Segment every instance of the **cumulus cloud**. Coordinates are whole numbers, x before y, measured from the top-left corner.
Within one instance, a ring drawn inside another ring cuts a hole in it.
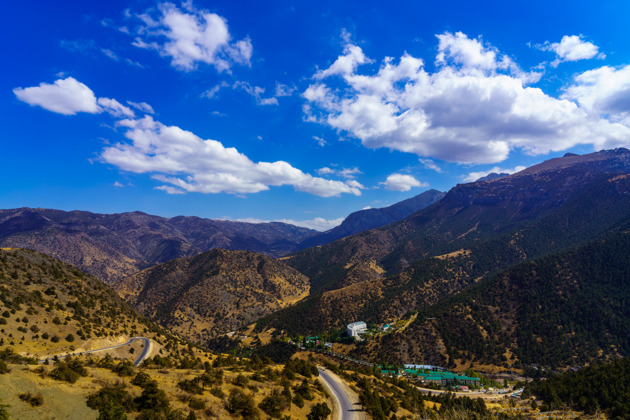
[[[234,64],[249,65],[253,49],[251,41],[247,38],[234,42],[228,28],[227,21],[219,15],[203,10],[195,9],[190,3],[184,4],[184,11],[171,3],[161,3],[155,11],[151,9],[137,16],[142,21],[142,25],[138,31],[133,45],[140,48],[156,50],[160,55],[171,58],[171,65],[181,70],[188,71],[195,70],[200,62],[213,66],[218,72],[229,71]]]
[[[12,90],[18,99],[33,106],[39,106],[47,110],[65,115],[74,115],[79,112],[83,112],[95,114],[101,112],[101,108],[97,105],[97,100],[92,90],[84,84],[71,77],[67,77],[69,78],[56,80],[53,84],[49,84],[42,82],[39,86],[23,88],[19,87]]]
[[[386,181],[382,183],[387,190],[396,191],[408,191],[414,187],[427,187],[428,184],[419,181],[411,175],[397,174],[396,173],[387,177]]]
[[[527,168],[524,166],[517,166],[511,169],[503,169],[497,166],[496,166],[486,171],[472,172],[467,175],[462,176],[463,182],[474,182],[481,178],[482,178],[492,173],[501,174],[505,173],[509,174],[513,174],[523,170]]]
[[[524,71],[509,57],[478,39],[471,39],[462,33],[438,35],[438,48],[435,71],[430,72],[425,69],[423,60],[405,53],[397,62],[388,56],[377,71],[367,75],[359,72],[359,64],[369,59],[345,59],[353,65],[335,65],[314,74],[314,80],[303,93],[305,120],[327,125],[357,139],[367,148],[386,148],[452,162],[477,164],[502,162],[515,147],[533,155],[565,150],[579,144],[591,144],[598,149],[621,144],[630,144],[630,128],[626,125],[594,113],[579,104],[568,88],[567,95],[557,98],[547,95],[540,89],[528,85],[540,77],[539,73]],[[347,45],[341,57],[363,57],[360,47]],[[340,89],[337,81],[333,86],[327,77],[339,75],[346,85]],[[576,76],[576,86],[587,83]]]
[[[236,221],[246,222],[251,223],[259,223],[280,222],[290,224],[315,230],[320,231],[326,231],[331,229],[339,225],[343,222],[344,218],[330,219],[326,219],[319,217],[313,219],[307,220],[281,219],[271,220],[266,220],[253,218],[249,218],[237,219]]]
[[[218,193],[223,192],[243,194],[268,190],[270,186],[291,185],[297,190],[324,197],[338,196],[344,193],[361,195],[360,187],[356,181],[343,182],[316,177],[305,173],[284,161],[268,162],[254,162],[234,148],[224,146],[218,141],[209,139],[204,140],[192,133],[175,126],[166,126],[147,115],[140,119],[127,119],[119,121],[117,125],[126,129],[125,136],[130,142],[123,142],[104,149],[101,155],[103,161],[113,165],[124,171],[139,173],[151,173],[153,178],[163,183],[159,188],[169,193],[197,192],[204,193]]]
[[[591,42],[584,41],[581,36],[573,35],[571,36],[564,36],[559,43],[550,43],[548,42],[538,47],[542,50],[554,52],[557,56],[557,59],[550,64],[554,67],[558,66],[562,62],[576,61],[594,58],[595,57],[603,59],[605,55],[599,52],[599,48]]]
[[[616,69],[608,66],[584,72],[575,77],[575,83],[567,89],[563,97],[575,101],[584,109],[603,118],[607,118],[619,122],[625,121],[625,125],[630,125],[630,76],[630,65]]]
[[[103,112],[106,112],[116,117],[128,117],[133,118],[135,115],[133,111],[116,100],[108,98],[97,98],[92,90],[84,84],[71,77],[64,79],[58,79],[52,84],[42,82],[38,86],[23,88],[19,87],[12,90],[18,99],[33,106],[39,106],[47,110],[64,115],[74,115],[80,112],[95,114]]]

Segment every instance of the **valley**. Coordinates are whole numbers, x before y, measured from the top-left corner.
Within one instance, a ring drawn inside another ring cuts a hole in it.
[[[464,412],[482,418],[534,418],[545,410],[597,414],[590,397],[607,413],[626,413],[626,405],[612,406],[592,395],[564,408],[538,380],[543,374],[553,378],[622,363],[630,354],[630,261],[630,150],[617,149],[553,159],[511,175],[498,176],[458,185],[444,194],[435,191],[372,213],[361,223],[365,210],[348,216],[345,227],[322,234],[284,224],[252,225],[184,217],[168,219],[137,213],[110,215],[37,209],[2,210],[0,216],[0,306],[1,398],[15,416],[60,416],[64,408],[45,404],[66,394],[85,418],[200,418],[275,418],[340,415],[344,418],[456,418]],[[46,390],[23,398],[44,398],[44,408],[27,409],[17,397],[31,390]],[[401,219],[371,228],[368,223],[386,220],[396,209]]]

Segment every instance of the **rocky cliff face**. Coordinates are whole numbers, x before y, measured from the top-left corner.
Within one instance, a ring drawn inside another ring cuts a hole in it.
[[[281,223],[270,223],[256,224],[188,217],[165,218],[138,212],[106,215],[80,211],[67,212],[58,210],[21,208],[10,210],[0,210],[0,246],[27,248],[50,255],[109,282],[128,276],[149,266],[176,258],[194,255],[218,247],[229,249],[242,249],[265,253],[272,256],[278,256],[296,250],[298,243],[318,233],[312,230]]]
[[[269,257],[251,252],[216,249],[196,256],[173,260],[156,266],[114,283],[114,288],[143,314],[171,329],[201,343],[220,334],[233,331],[279,309],[291,305],[309,294],[309,283],[307,278],[295,270]]]

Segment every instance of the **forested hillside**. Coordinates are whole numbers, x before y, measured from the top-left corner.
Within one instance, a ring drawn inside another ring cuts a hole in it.
[[[559,366],[579,365],[597,360],[630,355],[630,308],[627,304],[630,298],[630,232],[626,231],[572,250],[523,263],[507,270],[490,276],[468,290],[419,312],[417,318],[403,333],[389,335],[380,342],[379,354],[402,359],[424,360],[428,362],[444,362],[448,365],[471,363],[504,366],[525,367],[532,363]],[[444,347],[443,360],[427,360],[439,343]]]

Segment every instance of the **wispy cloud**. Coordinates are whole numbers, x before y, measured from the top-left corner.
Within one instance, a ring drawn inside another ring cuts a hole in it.
[[[424,158],[419,158],[419,161],[425,168],[430,169],[439,173],[440,173],[444,172],[442,170],[433,160]]]
[[[321,175],[332,175],[349,179],[356,179],[357,174],[364,174],[357,167],[347,168],[340,168],[342,169],[334,168],[324,167],[317,170],[317,173]]]

